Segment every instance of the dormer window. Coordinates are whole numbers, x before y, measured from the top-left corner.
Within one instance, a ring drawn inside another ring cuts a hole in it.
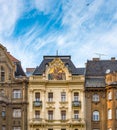
[[[3,66],[1,66],[0,70],[1,68],[1,82],[4,82],[5,80],[5,71]]]

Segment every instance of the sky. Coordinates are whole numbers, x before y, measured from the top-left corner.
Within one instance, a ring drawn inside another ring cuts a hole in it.
[[[58,49],[58,55],[71,55],[71,58],[76,67],[84,67],[87,60],[90,60],[95,57],[99,57],[101,53],[101,59],[111,59],[111,57],[117,57],[117,4],[116,0],[0,0],[0,43],[7,48],[8,51],[14,56],[21,61],[22,65],[24,69],[28,67],[35,67],[40,64],[42,60],[44,55],[56,55]]]

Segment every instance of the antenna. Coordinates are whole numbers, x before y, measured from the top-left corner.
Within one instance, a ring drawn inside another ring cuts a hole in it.
[[[58,50],[56,50],[56,56],[58,56]]]
[[[104,54],[100,53],[96,53],[94,54],[98,55],[101,60],[102,55],[103,56],[107,56]]]

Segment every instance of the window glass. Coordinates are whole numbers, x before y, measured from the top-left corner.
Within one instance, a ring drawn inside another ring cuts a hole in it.
[[[37,92],[35,94],[35,101],[40,101],[40,94],[41,93]]]
[[[48,94],[48,101],[51,102],[53,101],[53,94],[54,93],[50,92]]]
[[[65,92],[61,92],[61,100],[62,102],[66,101],[66,93]]]
[[[16,118],[20,118],[21,116],[21,109],[13,109],[13,117]]]
[[[13,90],[13,98],[18,98],[16,99],[21,98],[21,90]]]
[[[48,112],[48,120],[53,120],[53,112],[54,111],[50,110]]]
[[[76,92],[74,94],[74,101],[78,101],[79,99],[79,94],[80,93]]]
[[[99,100],[99,95],[98,94],[94,94],[92,98],[92,99],[94,102],[98,102]]]
[[[93,121],[99,121],[99,112],[98,111],[94,111],[93,114]]]
[[[74,119],[78,119],[79,117],[79,111],[78,110],[74,110]]]
[[[35,113],[35,118],[40,118],[40,111],[36,110]]]
[[[5,80],[5,71],[2,65],[1,68],[1,81],[4,82]]]
[[[110,109],[108,109],[108,119],[112,119],[112,110]]]
[[[66,111],[64,110],[62,111],[61,112],[61,120],[66,120]]]

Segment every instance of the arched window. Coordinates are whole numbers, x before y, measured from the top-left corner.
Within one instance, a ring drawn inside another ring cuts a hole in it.
[[[99,95],[98,94],[94,94],[92,98],[92,99],[94,102],[98,102],[99,100]]]
[[[93,121],[99,121],[99,117],[100,119],[99,115],[99,111],[94,111],[93,114]]]
[[[1,82],[4,82],[5,80],[5,71],[2,65],[0,69],[1,69]]]
[[[108,93],[108,100],[111,100],[112,98],[112,92],[110,90]]]
[[[112,119],[112,110],[110,109],[108,109],[108,119]]]

